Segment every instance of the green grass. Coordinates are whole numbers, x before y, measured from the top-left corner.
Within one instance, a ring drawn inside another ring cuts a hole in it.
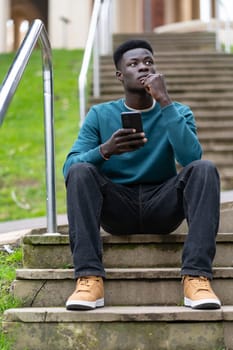
[[[37,217],[46,215],[45,159],[44,150],[44,127],[43,104],[42,63],[40,50],[34,50],[17,90],[9,107],[0,131],[0,221]],[[77,135],[79,127],[78,78],[83,54],[83,50],[53,50],[54,89],[54,119],[55,141],[56,186],[57,214],[66,212],[65,191],[62,169],[65,158]],[[1,54],[0,59],[1,72],[0,72],[1,83],[13,60],[14,54]]]
[[[4,311],[10,308],[19,307],[21,303],[16,299],[13,296],[10,292],[12,282],[15,278],[15,274],[16,268],[22,267],[22,248],[17,248],[14,253],[10,255],[7,253],[0,251],[0,292],[1,290],[0,297],[0,350],[11,350],[11,344],[9,340],[6,335],[2,331],[1,324],[3,316]]]

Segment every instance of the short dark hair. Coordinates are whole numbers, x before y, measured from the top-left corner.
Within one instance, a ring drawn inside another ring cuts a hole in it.
[[[149,42],[139,39],[130,39],[132,40],[128,40],[120,45],[121,46],[118,46],[114,52],[113,56],[113,60],[116,68],[118,68],[119,61],[120,61],[124,53],[130,50],[138,48],[144,48],[148,50],[153,54],[153,50]]]

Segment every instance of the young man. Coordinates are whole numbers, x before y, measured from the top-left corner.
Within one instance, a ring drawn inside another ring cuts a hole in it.
[[[183,248],[181,273],[184,286],[184,305],[200,309],[217,309],[222,305],[209,284],[212,277],[212,262],[215,255],[215,242],[219,221],[220,186],[218,173],[214,165],[208,161],[201,160],[202,150],[196,134],[196,128],[193,114],[188,106],[172,101],[168,93],[163,75],[156,71],[153,50],[148,42],[141,40],[130,40],[118,47],[113,56],[116,69],[116,77],[123,85],[125,96],[121,99],[93,106],[88,113],[79,135],[67,157],[64,168],[67,190],[67,206],[71,246],[77,283],[76,289],[66,302],[67,309],[91,309],[104,306],[104,295],[103,280],[105,273],[102,261],[102,249],[100,235],[100,225],[110,234],[153,234],[167,234],[173,231],[186,219],[190,228]],[[122,129],[121,112],[140,111],[142,116],[143,132],[138,133],[134,128]],[[183,167],[178,175],[176,171],[176,161]]]

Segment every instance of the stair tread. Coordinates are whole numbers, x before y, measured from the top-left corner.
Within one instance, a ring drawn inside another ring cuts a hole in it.
[[[161,243],[183,243],[186,237],[186,232],[182,233],[160,234],[148,234],[142,235],[144,234],[126,235],[113,235],[106,233],[102,233],[102,238],[104,243]],[[63,234],[59,235],[49,236],[42,234],[29,234],[23,237],[24,244],[36,244],[40,245],[45,244],[53,245],[62,244],[69,244],[69,234]],[[216,242],[233,242],[233,233],[225,233],[219,232],[216,238]],[[227,209],[231,204],[222,203],[222,207]]]
[[[15,321],[28,323],[33,322],[45,323],[56,322],[114,322],[118,321],[122,322],[137,321],[148,321],[165,321],[169,322],[184,321],[194,321],[198,322],[211,321],[233,321],[233,305],[224,306],[220,309],[216,310],[195,310],[182,306],[155,306],[153,305],[149,306],[107,306],[103,308],[99,308],[94,310],[84,311],[68,311],[63,307],[36,307],[12,309],[6,310],[3,318],[9,322]]]
[[[218,109],[227,109],[232,108],[233,104],[232,100],[232,93],[229,93],[227,98],[223,93],[221,97],[219,97],[217,93],[207,94],[203,96],[199,94],[192,95],[191,93],[187,94],[183,94],[183,93],[178,94],[173,93],[173,97],[175,100],[182,99],[182,103],[189,104],[192,109],[203,110],[211,108]],[[90,97],[89,103],[90,102],[91,104],[102,103],[111,100],[115,100],[121,98],[122,98],[122,94],[116,94],[112,93],[112,94],[108,93],[99,97]],[[200,96],[203,97],[199,100]]]
[[[117,279],[180,279],[180,268],[178,267],[170,268],[172,267],[138,268],[119,268],[106,268],[106,280]],[[16,278],[19,280],[43,280],[47,279],[52,280],[74,279],[74,272],[73,268],[65,269],[60,268],[56,269],[48,268],[50,269],[23,268],[16,270]],[[233,278],[233,267],[213,267],[213,274],[214,278]]]

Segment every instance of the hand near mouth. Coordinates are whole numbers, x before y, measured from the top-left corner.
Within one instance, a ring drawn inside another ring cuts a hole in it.
[[[154,73],[156,74],[149,74],[146,76],[144,76],[139,79],[142,84],[147,92],[156,100],[163,106],[170,104],[172,102],[169,96],[166,86],[165,80],[163,74],[159,73]]]

